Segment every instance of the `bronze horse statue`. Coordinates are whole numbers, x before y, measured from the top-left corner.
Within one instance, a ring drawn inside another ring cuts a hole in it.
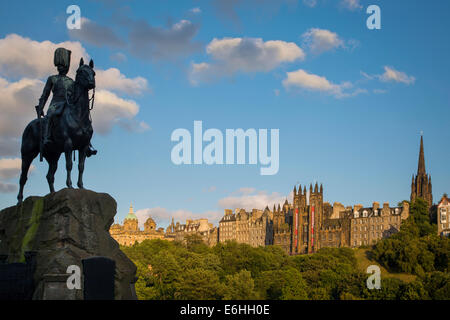
[[[20,181],[20,189],[17,198],[20,204],[23,199],[23,191],[27,178],[29,168],[33,160],[37,157],[40,152],[49,164],[48,172],[46,177],[48,182],[51,193],[55,192],[54,187],[54,177],[61,154],[65,152],[67,176],[66,182],[67,188],[72,188],[71,172],[73,164],[72,159],[72,155],[75,150],[79,150],[79,158],[78,167],[79,171],[77,187],[83,190],[83,178],[84,166],[93,132],[90,116],[90,102],[92,99],[92,107],[94,96],[89,100],[89,90],[94,89],[95,96],[95,73],[93,59],[87,66],[81,58],[79,67],[76,73],[73,95],[70,99],[66,96],[66,103],[61,115],[53,127],[52,132],[53,140],[51,144],[45,148],[41,149],[42,137],[42,127],[46,125],[47,117],[35,119],[28,124],[23,133],[22,139],[21,152],[22,163]]]

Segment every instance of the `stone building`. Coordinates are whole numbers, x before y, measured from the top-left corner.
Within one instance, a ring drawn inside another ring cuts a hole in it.
[[[236,215],[234,214],[233,213],[231,209],[225,209],[225,214],[223,218],[219,221],[219,242],[223,243],[227,241],[231,241],[234,240],[236,241],[237,237],[236,230]]]
[[[423,141],[423,136],[421,136],[419,156],[418,165],[417,176],[412,175],[411,190],[410,200],[412,204],[417,198],[421,198],[427,202],[429,209],[433,204],[432,189],[431,176],[426,173],[425,164],[424,150]]]
[[[235,241],[239,243],[245,243],[255,247],[269,245],[273,243],[273,231],[272,212],[266,207],[265,211],[254,209],[250,212],[247,212],[243,209],[236,209],[234,214],[231,209],[225,209],[225,214],[219,223],[219,242],[223,243],[227,241]]]
[[[409,217],[409,203],[405,201],[401,207],[390,207],[388,203],[384,203],[381,209],[378,202],[374,202],[371,208],[364,208],[361,204],[353,207],[345,207],[339,203],[335,203],[333,207],[327,202],[323,202],[323,187],[316,184],[314,190],[311,184],[307,195],[306,187],[302,190],[300,185],[299,192],[294,186],[292,241],[291,254],[311,253],[316,252],[321,248],[328,247],[358,247],[364,245],[370,245],[399,231],[401,223]]]
[[[350,216],[350,247],[358,247],[362,245],[372,245],[381,239],[386,238],[399,231],[402,222],[408,218],[409,214],[409,202],[404,201],[402,207],[389,208],[389,203],[384,203],[381,209],[378,202],[374,202],[371,208],[364,208],[361,206],[355,206],[351,215]]]
[[[263,212],[254,209],[251,214],[248,221],[248,244],[254,247],[265,246],[273,244],[273,223],[270,210],[267,206]]]
[[[218,238],[218,232],[217,228],[212,225],[214,224],[209,223],[207,219],[202,219],[192,220],[188,219],[185,224],[181,224],[177,223],[175,227],[175,240],[181,242],[185,243],[187,236],[195,234],[199,235],[205,243],[209,246],[213,246],[217,244]]]
[[[310,184],[309,194],[309,198],[305,186],[302,193],[301,185],[297,193],[296,188],[294,186],[293,207],[292,247],[291,254],[310,253],[317,251],[319,245],[318,241],[320,237],[318,237],[323,215],[323,187],[320,185],[320,191],[316,182],[314,189]]]
[[[282,209],[278,203],[278,209],[274,204],[273,211],[273,244],[282,248],[285,253],[289,254],[291,251],[291,245],[292,223],[292,207],[286,199]]]
[[[438,205],[437,206],[437,219],[438,231],[438,235],[442,236],[446,236],[449,237],[450,235],[450,200],[447,195],[448,194],[444,194],[441,199]]]
[[[166,235],[163,228],[157,228],[155,221],[151,217],[146,220],[143,231],[139,229],[137,216],[134,213],[132,205],[130,205],[129,213],[124,220],[123,225],[117,224],[113,224],[110,228],[110,234],[120,245],[129,246],[133,245],[136,242],[140,243],[145,240],[159,239],[172,240],[174,238],[170,235]]]

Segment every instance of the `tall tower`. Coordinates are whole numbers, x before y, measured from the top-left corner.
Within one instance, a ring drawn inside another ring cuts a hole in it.
[[[411,193],[410,200],[412,204],[417,198],[421,198],[427,202],[429,207],[431,207],[433,203],[432,194],[432,190],[431,177],[426,173],[425,164],[424,150],[423,141],[423,136],[421,136],[419,157],[417,175],[412,177],[411,189]]]

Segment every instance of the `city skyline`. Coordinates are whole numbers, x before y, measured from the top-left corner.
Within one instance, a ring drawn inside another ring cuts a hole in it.
[[[277,1],[271,2],[237,1],[229,5],[222,1],[145,2],[131,1],[125,6],[117,1],[77,1],[83,21],[81,30],[68,30],[66,26],[68,0],[43,8],[39,4],[20,1],[0,5],[0,104],[0,208],[16,204],[20,150],[19,138],[27,122],[35,117],[34,109],[47,77],[56,72],[52,64],[53,51],[58,45],[72,49],[73,57],[69,75],[73,75],[80,57],[94,58],[97,77],[96,106],[93,111],[94,138],[92,143],[100,153],[88,159],[85,171],[85,188],[111,194],[118,203],[116,222],[122,222],[132,201],[138,215],[151,215],[159,225],[166,226],[172,217],[183,217],[183,221],[202,217],[217,222],[226,208],[261,208],[290,199],[295,184],[323,183],[325,201],[368,206],[375,201],[396,205],[398,201],[409,200],[411,176],[416,173],[420,136],[423,131],[427,172],[432,175],[434,201],[449,191],[450,171],[448,167],[450,133],[439,120],[450,117],[448,79],[450,68],[447,54],[450,44],[446,32],[450,25],[444,14],[450,10],[450,3],[441,0],[432,5],[417,1]],[[203,121],[204,128],[216,128],[224,132],[229,128],[279,129],[279,172],[272,176],[260,176],[258,165],[207,166],[203,165],[176,166],[171,160],[171,133],[178,128],[192,128],[193,121]],[[36,160],[24,196],[48,194],[46,178],[47,164]],[[368,30],[366,7],[375,3],[381,8],[381,30]],[[56,190],[64,187],[64,163],[61,159],[55,183]],[[78,173],[75,164],[72,177]]]

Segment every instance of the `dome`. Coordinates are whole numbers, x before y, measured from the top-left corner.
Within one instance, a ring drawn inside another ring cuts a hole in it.
[[[125,218],[125,220],[138,220],[137,216],[134,213],[132,204],[130,204],[130,207],[128,215]]]

